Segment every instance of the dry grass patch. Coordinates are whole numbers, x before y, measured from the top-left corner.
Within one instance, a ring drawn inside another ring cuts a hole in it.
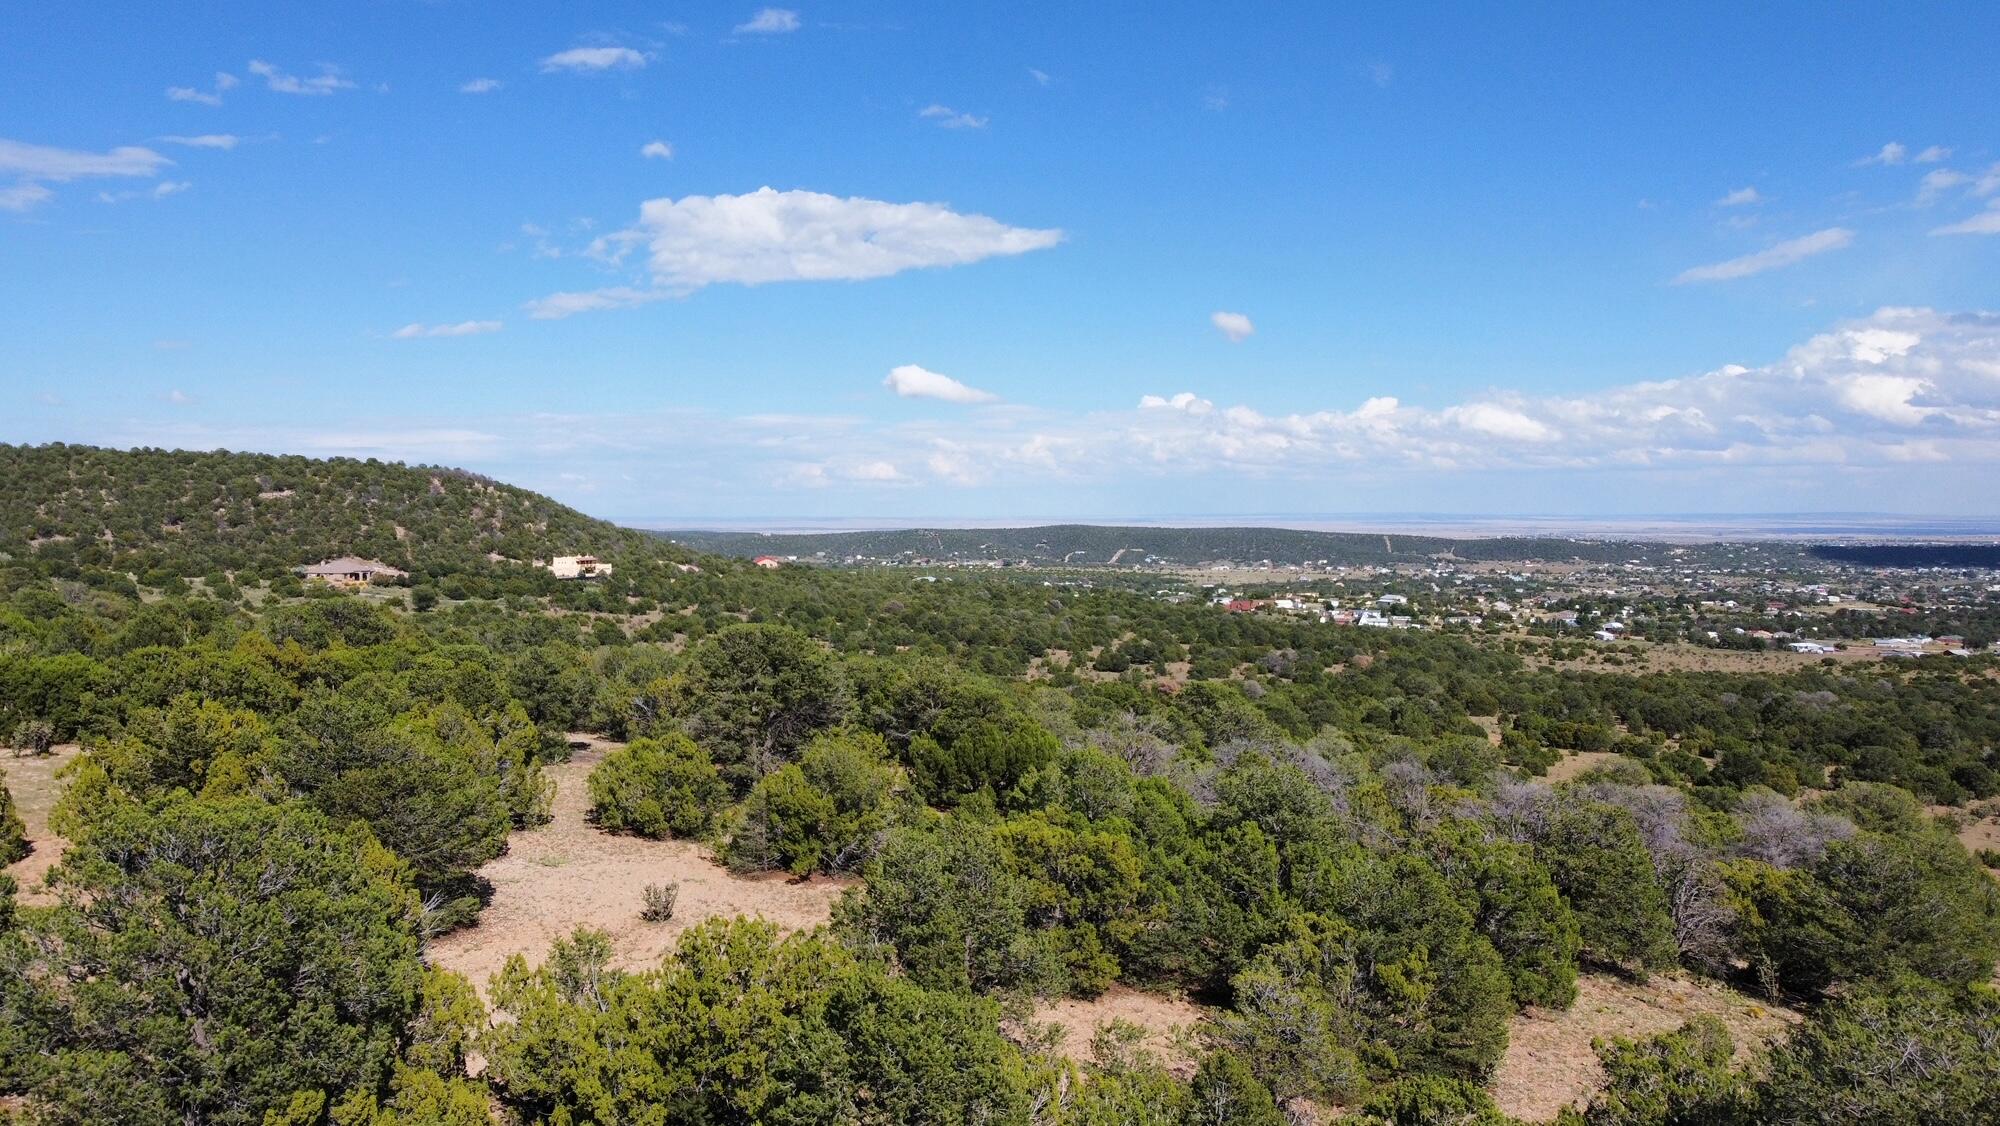
[[[22,902],[32,904],[53,903],[53,898],[40,889],[44,876],[60,859],[68,842],[51,831],[48,824],[49,814],[61,793],[62,785],[55,775],[78,756],[80,748],[72,743],[55,746],[49,756],[0,757],[0,766],[33,849],[30,855],[5,869],[19,882]]]
[[[1698,1015],[1719,1017],[1734,1039],[1739,1062],[1755,1055],[1802,1017],[1788,1009],[1759,1003],[1721,985],[1689,977],[1658,975],[1643,985],[1604,975],[1585,975],[1579,979],[1579,998],[1569,1010],[1559,1012],[1532,1008],[1517,1016],[1510,1026],[1509,1045],[1494,1076],[1492,1090],[1497,1103],[1507,1114],[1533,1122],[1553,1119],[1563,1106],[1584,1101],[1602,1086],[1604,1074],[1591,1044],[1596,1038],[1638,1037],[1674,1030]]]
[[[508,853],[479,870],[494,885],[494,896],[476,925],[428,942],[426,955],[433,964],[465,974],[484,992],[489,978],[517,951],[538,964],[553,941],[586,924],[610,934],[616,967],[650,967],[673,948],[682,930],[715,916],[758,915],[790,931],[825,924],[840,893],[853,882],[820,877],[798,883],[780,874],[751,878],[734,876],[703,846],[688,841],[657,841],[602,832],[589,823],[586,778],[613,744],[601,739],[575,737],[586,745],[570,762],[546,768],[556,787],[550,823],[511,835]],[[680,892],[672,921],[648,922],[641,918],[647,885],[678,883]]]
[[[1616,762],[1625,757],[1616,752],[1598,751],[1570,752],[1550,766],[1544,778],[1550,785],[1575,779],[1593,770]]]
[[[1153,1054],[1174,1074],[1183,1079],[1192,1078],[1197,1062],[1196,1032],[1208,1015],[1203,1007],[1177,997],[1115,985],[1093,1000],[1067,998],[1039,1008],[1034,1014],[1034,1021],[1059,1027],[1065,1032],[1059,1050],[1066,1057],[1085,1064],[1094,1063],[1093,1041],[1102,1026],[1121,1019],[1142,1028],[1146,1034],[1139,1047]]]

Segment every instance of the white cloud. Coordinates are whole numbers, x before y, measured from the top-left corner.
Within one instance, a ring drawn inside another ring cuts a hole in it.
[[[590,291],[561,292],[526,302],[523,307],[534,320],[561,319],[579,313],[637,306],[665,299],[674,295],[664,290],[641,290],[631,287],[619,286]]]
[[[475,95],[491,93],[497,91],[502,88],[503,84],[500,80],[488,77],[482,77],[465,82],[458,87],[458,91],[463,94]]]
[[[955,129],[982,129],[990,122],[988,118],[960,112],[943,105],[932,103],[918,112],[920,117],[933,120],[940,128]]]
[[[640,154],[643,158],[672,160],[675,154],[672,145],[662,140],[652,140],[641,147]]]
[[[165,400],[171,404],[179,406],[191,405],[196,401],[194,397],[180,389],[176,388],[166,393]]]
[[[319,64],[320,74],[309,77],[298,76],[283,71],[274,65],[262,60],[251,60],[246,68],[250,73],[264,78],[268,89],[284,94],[304,96],[327,96],[341,90],[353,88],[355,84],[342,76],[340,68],[328,63]]]
[[[900,203],[765,187],[747,194],[654,199],[642,203],[638,225],[597,239],[591,255],[616,266],[632,248],[644,246],[653,292],[623,286],[587,293],[558,294],[529,304],[533,315],[546,320],[588,310],[627,306],[682,294],[719,282],[752,285],[788,281],[860,280],[884,277],[912,269],[960,265],[1052,247],[1063,239],[1061,230],[1012,227],[982,215],[959,213],[940,203]]]
[[[733,30],[738,34],[778,34],[794,32],[800,29],[801,23],[798,13],[792,10],[776,8],[765,8],[760,10],[747,22],[737,25]]]
[[[1918,203],[1929,203],[1935,201],[1938,197],[1954,188],[1970,183],[1974,180],[1970,175],[1953,170],[1940,168],[1933,170],[1925,175],[1920,182],[1918,196]]]
[[[1054,81],[1051,75],[1037,68],[1030,67],[1027,71],[1031,78],[1040,86],[1047,87]]]
[[[846,467],[841,472],[848,479],[863,482],[895,482],[905,480],[904,476],[894,463],[883,460],[863,462]]]
[[[0,187],[0,210],[18,212],[24,212],[52,198],[54,193],[41,185],[33,183],[22,183],[7,187]]]
[[[2000,234],[2000,199],[1995,199],[1989,203],[1988,209],[1961,221],[1932,229],[1929,233],[1934,236],[1949,235],[1981,235]]]
[[[153,176],[172,161],[150,149],[134,146],[122,146],[101,154],[0,139],[0,173],[13,173],[27,180],[64,181],[86,177]]]
[[[1394,77],[1394,66],[1386,62],[1378,61],[1369,64],[1365,70],[1371,82],[1379,88],[1385,88],[1390,85]]]
[[[1931,390],[1929,381],[1916,377],[1863,373],[1845,377],[1838,384],[1838,398],[1841,404],[1858,413],[1897,425],[1909,426],[1918,424],[1935,412],[1936,408],[1919,407],[1910,402],[1914,397]]]
[[[599,47],[578,47],[552,54],[540,60],[540,68],[544,73],[563,72],[589,73],[616,70],[630,70],[643,68],[649,60],[645,54],[631,48],[603,46]]]
[[[1933,145],[1922,150],[1914,159],[1916,163],[1936,163],[1948,158],[1954,150],[1949,147]]]
[[[1237,312],[1217,311],[1211,314],[1210,321],[1230,342],[1241,342],[1254,334],[1255,330],[1253,323],[1247,315]]]
[[[1723,207],[1732,207],[1756,204],[1762,202],[1763,198],[1754,186],[1748,186],[1732,190],[1716,201],[1716,206]]]
[[[1876,153],[1857,162],[1858,165],[1869,165],[1873,164],[1889,166],[1900,165],[1907,159],[1908,149],[1901,143],[1892,141],[1884,145]]]
[[[223,102],[222,94],[238,85],[240,81],[234,75],[226,72],[217,72],[214,77],[212,91],[205,91],[192,87],[168,87],[165,92],[169,100],[194,103],[218,108]]]
[[[733,415],[697,410],[620,410],[597,415],[525,413],[431,423],[346,421],[315,428],[173,426],[156,419],[92,438],[112,444],[342,453],[432,462],[498,458],[486,465],[531,484],[567,472],[643,481],[633,499],[656,503],[661,482],[673,481],[679,498],[725,505],[760,495],[773,483],[828,488],[1020,488],[1040,484],[1083,499],[1096,488],[1182,496],[1177,483],[1246,484],[1245,495],[1343,495],[1350,485],[1389,496],[1428,482],[1490,483],[1498,472],[1544,494],[1576,486],[1580,496],[1616,478],[1636,497],[1790,495],[1837,499],[1867,481],[1908,491],[1912,510],[1930,503],[1918,490],[1959,487],[1971,496],[2000,469],[2000,315],[1888,308],[1831,327],[1775,357],[1652,382],[1625,383],[1578,394],[1533,395],[1503,388],[1422,405],[1357,390],[1341,404],[1268,413],[1248,404],[1212,402],[1191,391],[1083,413],[1017,404],[876,419],[846,415]],[[1944,466],[1942,476],[1909,477],[1912,466]],[[1353,386],[1356,376],[1339,372],[1335,386]]]
[[[1143,395],[1139,401],[1138,406],[1141,410],[1172,410],[1194,415],[1204,415],[1212,412],[1215,406],[1211,401],[1201,398],[1190,392],[1181,392],[1169,397],[1163,397],[1155,395]]]
[[[992,393],[973,388],[953,378],[912,364],[894,367],[883,381],[883,385],[891,389],[900,397],[913,398],[927,398],[962,404],[987,403],[997,401],[998,397]]]
[[[1440,412],[1439,418],[1445,423],[1474,433],[1515,442],[1543,443],[1555,440],[1560,436],[1551,426],[1528,416],[1517,409],[1490,402],[1476,402],[1452,407]]]
[[[1764,250],[1725,261],[1685,270],[1674,279],[1674,284],[1737,279],[1792,265],[1816,255],[1844,248],[1853,242],[1853,231],[1843,228],[1829,228],[1809,235],[1779,243]]]
[[[495,320],[467,321],[452,324],[427,325],[422,323],[410,323],[396,330],[391,334],[393,339],[411,339],[461,337],[500,332],[504,326],[502,321]]]
[[[170,135],[158,138],[164,142],[189,147],[232,150],[241,143],[242,138],[232,134],[204,134],[191,136]]]
[[[114,204],[143,199],[158,200],[190,190],[193,185],[187,181],[163,181],[156,184],[151,188],[142,190],[101,191],[96,194],[97,203]]]

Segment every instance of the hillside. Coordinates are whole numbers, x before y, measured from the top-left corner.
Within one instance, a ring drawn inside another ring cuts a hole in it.
[[[609,557],[679,555],[655,538],[596,520],[541,495],[456,469],[366,461],[213,451],[117,450],[59,444],[0,447],[0,552],[141,572],[160,567],[188,576],[214,569],[271,572],[349,552],[407,569],[462,569],[486,566],[489,553],[521,561],[572,553],[593,553]]]
[[[1719,545],[1679,546],[1657,542],[1559,537],[1452,538],[1390,533],[1330,532],[1261,527],[1141,527],[1082,525],[1050,525],[1020,528],[916,529],[786,534],[686,530],[660,534],[696,550],[739,556],[766,554],[881,560],[908,557],[950,560],[1017,559],[1040,563],[1105,564],[1117,555],[1122,563],[1136,563],[1148,556],[1183,566],[1213,561],[1354,565],[1421,562],[1439,557],[1492,561],[1662,562],[1672,555],[1717,550]],[[1786,545],[1739,544],[1728,549],[1792,557],[1798,550]]]

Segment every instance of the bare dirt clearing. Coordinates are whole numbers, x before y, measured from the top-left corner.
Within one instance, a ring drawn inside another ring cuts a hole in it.
[[[479,870],[494,886],[494,896],[476,925],[429,942],[426,955],[435,964],[464,974],[484,993],[489,978],[517,951],[538,964],[554,940],[586,925],[608,932],[614,947],[614,964],[624,969],[651,966],[673,948],[681,931],[708,918],[740,915],[761,916],[787,930],[805,929],[827,922],[834,903],[850,882],[819,878],[800,884],[781,875],[748,879],[730,874],[702,845],[684,841],[660,841],[603,833],[589,823],[586,781],[591,768],[616,744],[576,735],[590,744],[569,762],[547,768],[556,786],[551,823],[511,835],[508,853]],[[674,919],[653,924],[640,919],[642,889],[649,884],[679,882],[680,892]]]
[[[1593,770],[1621,760],[1624,756],[1616,752],[1598,751],[1582,751],[1568,753],[1549,767],[1544,780],[1552,784],[1572,780]]]
[[[55,746],[50,755],[37,757],[0,758],[0,766],[33,849],[32,854],[5,869],[19,882],[22,902],[36,904],[52,902],[53,898],[40,890],[44,876],[59,860],[68,842],[53,833],[48,826],[49,813],[61,794],[61,784],[56,778],[57,773],[76,758],[80,750],[74,743]]]
[[[1563,1106],[1582,1100],[1598,1089],[1605,1076],[1590,1044],[1594,1038],[1633,1037],[1674,1030],[1698,1015],[1713,1015],[1723,1021],[1735,1041],[1738,1061],[1749,1058],[1801,1018],[1795,1013],[1777,1006],[1763,1005],[1723,986],[1686,977],[1658,975],[1643,985],[1604,975],[1584,975],[1579,980],[1579,998],[1569,1010],[1557,1012],[1531,1008],[1515,1018],[1509,1029],[1509,1044],[1493,1080],[1493,1095],[1504,1113],[1530,1121],[1551,1120]]]
[[[1202,1007],[1184,999],[1114,985],[1094,1000],[1067,998],[1035,1011],[1035,1021],[1059,1026],[1066,1033],[1060,1048],[1062,1054],[1081,1063],[1094,1063],[1093,1040],[1099,1028],[1115,1020],[1129,1021],[1147,1032],[1140,1045],[1181,1079],[1192,1078],[1196,1064],[1193,1034],[1208,1014]]]

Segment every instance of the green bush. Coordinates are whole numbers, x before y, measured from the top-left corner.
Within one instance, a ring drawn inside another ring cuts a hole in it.
[[[699,836],[707,833],[728,801],[728,788],[708,755],[684,735],[676,733],[660,738],[639,739],[608,754],[590,773],[587,784],[591,802],[591,816],[603,829],[657,838]]]

